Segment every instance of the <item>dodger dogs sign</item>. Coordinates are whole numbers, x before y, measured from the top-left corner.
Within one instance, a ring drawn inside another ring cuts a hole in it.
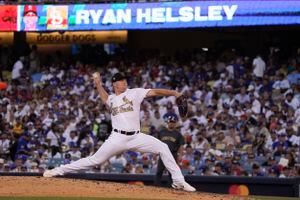
[[[100,43],[114,42],[117,43],[123,43],[127,41],[127,31],[123,30],[124,31],[86,31],[68,32],[60,33],[56,32],[48,33],[34,33],[30,32],[26,33],[26,41],[31,44],[79,44]]]

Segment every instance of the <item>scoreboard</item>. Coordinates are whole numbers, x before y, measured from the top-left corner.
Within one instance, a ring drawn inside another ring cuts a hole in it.
[[[295,25],[300,24],[300,1],[294,0],[289,1],[271,0],[240,0],[220,1],[193,1],[171,2],[145,3],[94,4],[54,5],[4,5],[0,6],[0,31],[57,31],[61,30],[65,31],[94,30],[125,30],[148,29],[167,29],[184,28],[219,27],[250,26],[279,25]]]

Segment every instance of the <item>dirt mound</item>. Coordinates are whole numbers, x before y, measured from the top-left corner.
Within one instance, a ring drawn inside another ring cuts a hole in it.
[[[56,178],[30,177],[10,176],[2,176],[0,179],[0,196],[59,196],[82,197],[108,197],[142,199],[158,199],[173,200],[177,199],[192,200],[221,200],[232,199],[232,197],[225,195],[219,195],[199,192],[191,193],[169,189],[147,186],[143,186],[128,184],[116,183],[100,181],[80,180],[76,179]]]

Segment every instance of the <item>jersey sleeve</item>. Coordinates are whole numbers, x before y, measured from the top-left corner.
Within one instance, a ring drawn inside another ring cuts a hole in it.
[[[138,102],[142,102],[144,98],[145,98],[147,94],[151,89],[137,88],[135,90],[135,97]]]

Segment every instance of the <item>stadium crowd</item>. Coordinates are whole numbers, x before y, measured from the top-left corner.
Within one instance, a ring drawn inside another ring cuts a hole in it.
[[[96,70],[101,72],[104,85],[108,91],[112,91],[110,79],[114,73],[121,71],[127,74],[130,87],[159,88],[168,88],[177,89],[189,98],[189,112],[188,117],[179,121],[178,126],[185,139],[184,154],[177,159],[184,174],[212,175],[251,176],[295,177],[300,175],[300,156],[299,152],[300,140],[300,113],[299,72],[300,54],[296,53],[288,58],[282,58],[278,51],[272,51],[264,58],[259,55],[253,58],[238,55],[235,51],[227,50],[217,56],[205,50],[185,51],[176,53],[172,56],[163,56],[155,51],[129,57],[125,52],[120,51],[111,57],[104,52],[85,50],[73,63],[72,59],[66,59],[58,53],[43,62],[39,57],[37,48],[33,47],[29,56],[21,56],[13,65],[11,74],[0,77],[6,81],[10,78],[8,87],[0,91],[0,172],[40,172],[63,163],[68,163],[94,153],[109,135],[111,130],[110,117],[108,110],[100,100],[90,75]],[[129,151],[113,157],[104,164],[91,169],[88,173],[102,172],[121,173],[155,173],[158,159],[157,155]],[[164,128],[166,116],[178,113],[174,97],[144,100],[141,109],[141,132],[154,135]],[[7,51],[1,51],[1,66],[7,66],[9,62]]]

